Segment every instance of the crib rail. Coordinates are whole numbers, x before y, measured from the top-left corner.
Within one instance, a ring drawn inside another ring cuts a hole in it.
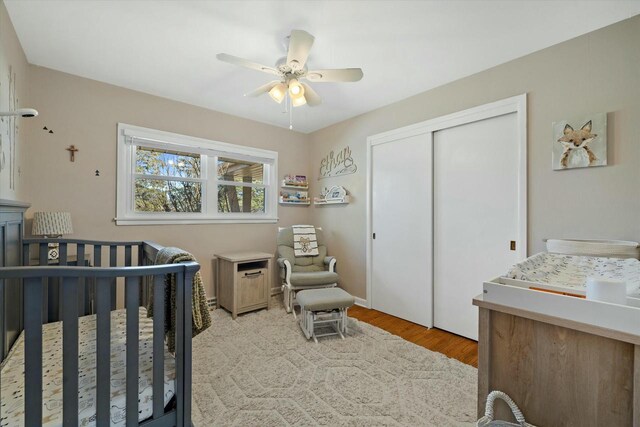
[[[43,324],[47,323],[46,292],[53,279],[57,280],[61,302],[59,316],[62,321],[63,349],[63,426],[78,426],[79,317],[83,315],[82,307],[74,302],[80,299],[85,283],[91,282],[94,287],[96,326],[96,425],[110,425],[111,312],[115,307],[114,282],[119,279],[124,281],[126,318],[126,425],[138,425],[139,313],[145,283],[153,287],[154,310],[152,347],[153,361],[152,369],[153,417],[140,425],[190,425],[191,385],[191,346],[192,296],[191,283],[200,266],[194,262],[165,265],[149,265],[161,247],[147,242],[108,242],[55,239],[26,239],[23,245],[27,261],[33,245],[38,248],[38,262],[45,266],[31,266],[0,268],[0,279],[19,279],[23,287],[23,313],[25,380],[24,405],[25,426],[39,426],[42,422],[43,384],[42,368],[43,350]],[[176,408],[165,413],[164,396],[164,345],[165,311],[157,308],[165,306],[165,278],[169,274],[176,274],[176,382],[175,386]],[[87,246],[92,246],[94,265],[102,265],[102,248],[109,248],[109,265],[117,264],[118,248],[124,249],[124,266],[94,267],[65,265],[70,245],[78,255],[78,260],[84,259]],[[47,257],[48,244],[53,241],[60,244],[60,260],[58,266],[50,266]],[[137,266],[131,266],[133,249],[138,250]]]
[[[59,258],[54,263],[61,266],[68,265],[70,255],[75,254],[78,265],[85,261],[85,255],[93,254],[92,266],[101,267],[107,265],[111,267],[136,265],[133,258],[134,248],[138,255],[137,265],[144,265],[143,261],[154,255],[162,247],[152,242],[144,241],[109,241],[66,239],[59,238],[55,239],[32,238],[23,240],[23,265],[38,265],[42,266],[52,264],[52,260],[48,260],[48,252],[50,245],[58,245]],[[123,262],[119,263],[119,252],[124,252],[123,258]],[[107,257],[103,257],[106,252]]]
[[[23,265],[28,266],[65,266],[122,267],[152,265],[158,252],[163,247],[151,241],[105,241],[80,239],[44,238],[23,239]],[[43,297],[48,303],[42,308],[46,310],[45,321],[52,322],[61,320],[61,305],[62,299],[58,279],[54,276],[49,282],[49,286],[45,289],[46,293]],[[78,301],[81,315],[95,314],[95,283],[86,281],[78,287]],[[110,285],[111,299],[111,310],[115,310],[117,303],[117,286],[116,279],[112,278]],[[58,259],[48,259],[48,251],[54,246],[58,253]],[[141,299],[145,299],[148,292],[148,286],[142,286],[141,291]]]

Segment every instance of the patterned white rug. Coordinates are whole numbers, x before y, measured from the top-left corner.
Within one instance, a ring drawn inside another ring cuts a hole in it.
[[[193,421],[195,426],[313,426],[318,425],[341,426],[446,426],[473,425],[476,418],[477,372],[475,368],[420,347],[368,324],[351,319],[347,340],[331,337],[321,338],[319,344],[306,340],[291,314],[287,315],[281,304],[274,299],[271,309],[242,315],[233,321],[229,313],[220,308],[212,313],[213,326],[193,341]]]

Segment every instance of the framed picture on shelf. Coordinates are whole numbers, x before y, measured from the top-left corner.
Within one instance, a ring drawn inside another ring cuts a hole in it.
[[[326,198],[327,201],[336,200],[343,200],[346,195],[346,191],[344,187],[338,186],[334,186],[329,189],[327,193]]]

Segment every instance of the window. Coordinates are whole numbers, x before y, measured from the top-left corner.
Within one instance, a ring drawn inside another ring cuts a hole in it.
[[[266,187],[264,183],[264,164],[247,161],[241,161],[228,158],[218,157],[217,162],[218,196],[218,212],[234,212],[265,213],[265,191]]]
[[[118,124],[118,190],[116,223],[120,225],[145,224],[240,222],[275,222],[277,218],[277,156],[276,152],[196,138],[123,124]]]

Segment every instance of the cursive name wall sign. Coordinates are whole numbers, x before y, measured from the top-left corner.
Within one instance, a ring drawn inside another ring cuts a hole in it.
[[[321,160],[318,179],[319,180],[331,177],[335,177],[345,175],[354,174],[358,169],[352,157],[352,153],[348,145],[346,147],[336,154],[333,150]]]

